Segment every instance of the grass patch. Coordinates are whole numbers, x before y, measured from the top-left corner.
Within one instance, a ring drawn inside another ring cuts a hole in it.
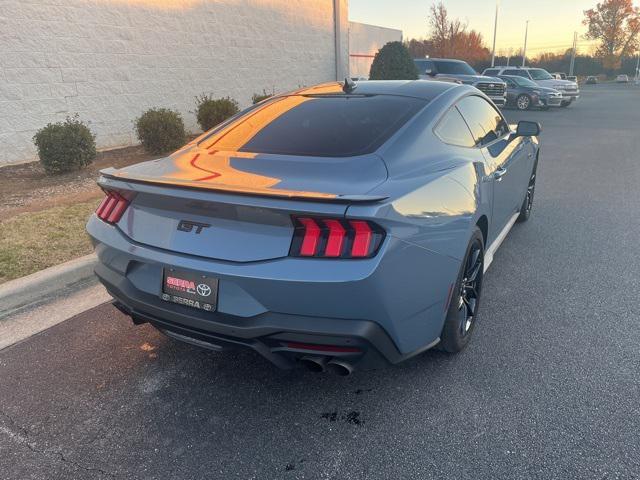
[[[91,253],[93,248],[85,231],[85,225],[88,218],[96,208],[99,200],[67,206],[55,207],[33,213],[24,213],[0,222],[0,283],[24,276],[54,265]]]

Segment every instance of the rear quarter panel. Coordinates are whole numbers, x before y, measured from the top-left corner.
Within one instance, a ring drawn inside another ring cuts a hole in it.
[[[456,280],[472,230],[482,212],[488,213],[488,208],[482,204],[481,182],[474,163],[462,162],[456,168],[432,175],[427,178],[398,180],[396,187],[400,189],[408,187],[410,191],[383,205],[373,206],[350,206],[347,211],[347,217],[371,218],[388,231],[387,248],[383,252],[385,259],[380,266],[386,269],[385,275],[379,275],[387,279],[383,288],[386,292],[385,297],[395,304],[386,306],[387,311],[399,313],[392,327],[401,347],[407,351],[432,342],[439,337],[445,319],[449,293]]]
[[[485,181],[485,161],[480,150],[447,145],[433,134],[433,128],[443,113],[451,104],[451,98],[444,97],[435,101],[419,116],[402,130],[379,153],[388,165],[389,180],[369,193],[388,196],[389,200],[378,204],[349,206],[346,213],[347,217],[370,218],[387,230],[389,244],[383,252],[386,258],[384,264],[389,270],[386,286],[397,305],[394,310],[402,313],[395,324],[396,334],[404,348],[429,343],[439,337],[445,317],[449,291],[456,279],[471,233],[480,217],[485,216],[490,223],[491,183]],[[463,93],[471,87],[459,87]]]

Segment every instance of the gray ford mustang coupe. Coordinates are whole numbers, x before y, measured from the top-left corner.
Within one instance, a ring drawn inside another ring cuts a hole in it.
[[[484,273],[501,242],[515,222],[527,220],[531,212],[539,153],[537,122],[520,122],[514,130],[484,94],[469,85],[419,80],[350,82],[325,84],[273,97],[234,116],[168,157],[118,169],[103,169],[98,182],[107,195],[87,225],[100,261],[94,271],[114,299],[114,305],[137,323],[149,323],[170,337],[217,351],[235,347],[250,347],[283,369],[300,363],[315,371],[330,370],[338,374],[397,363],[435,346],[447,352],[458,352],[468,344],[476,323]]]

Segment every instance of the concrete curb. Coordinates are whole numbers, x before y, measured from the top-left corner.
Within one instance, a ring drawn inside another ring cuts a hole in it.
[[[0,285],[0,320],[28,306],[42,303],[53,296],[68,290],[72,286],[91,282],[94,278],[93,269],[98,259],[94,253],[70,261]]]

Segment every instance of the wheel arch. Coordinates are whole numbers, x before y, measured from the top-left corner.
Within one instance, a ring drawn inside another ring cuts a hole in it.
[[[488,234],[488,219],[486,215],[482,214],[479,218],[476,223],[476,225],[480,230],[482,234],[483,238],[483,243],[486,249]]]

